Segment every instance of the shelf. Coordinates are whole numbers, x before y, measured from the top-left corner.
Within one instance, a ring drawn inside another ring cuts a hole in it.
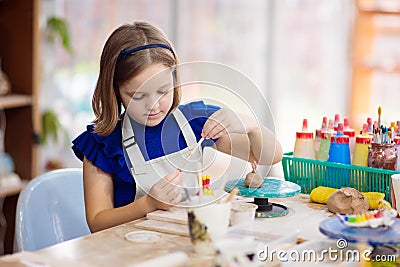
[[[400,10],[393,10],[375,9],[368,9],[358,8],[359,12],[367,14],[374,14],[391,15],[400,15]]]
[[[20,107],[29,106],[32,104],[32,97],[28,95],[16,94],[10,94],[12,95],[0,96],[0,108],[7,109],[12,108],[16,108]]]
[[[399,74],[400,76],[400,65],[398,64],[393,66],[387,67],[386,67],[383,65],[377,65],[365,63],[356,64],[358,65],[356,66],[361,70],[376,72],[386,73]]]
[[[359,11],[360,12],[364,13],[379,14],[400,14],[400,3],[399,1],[389,0],[358,0],[357,3],[357,7]]]

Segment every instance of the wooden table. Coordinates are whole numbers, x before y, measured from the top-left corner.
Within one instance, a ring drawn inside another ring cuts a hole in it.
[[[139,263],[159,256],[178,251],[184,252],[190,259],[189,266],[212,266],[213,258],[200,256],[193,252],[190,239],[184,236],[161,233],[163,240],[157,243],[147,244],[134,243],[125,239],[125,235],[132,231],[143,231],[134,225],[138,221],[133,221],[96,233],[52,246],[35,252],[24,252],[6,256],[0,257],[0,266],[31,266],[28,264],[33,262],[47,264],[50,266],[134,266],[135,263]],[[276,218],[267,218],[259,219],[263,226],[275,234],[284,236],[298,229],[300,231],[299,238],[303,240],[312,239],[325,238],[318,230],[319,222],[333,215],[327,211],[326,205],[310,203],[308,195],[299,195],[299,196],[283,199],[269,199],[273,202],[281,203],[289,207],[289,214],[285,216]]]

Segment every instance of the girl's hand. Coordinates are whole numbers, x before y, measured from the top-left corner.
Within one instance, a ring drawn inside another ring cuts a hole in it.
[[[228,108],[222,108],[210,116],[204,125],[202,132],[202,137],[207,138],[218,138],[229,133],[246,134],[257,127],[257,124],[255,120],[249,117],[244,115],[240,115],[236,113],[232,110]]]
[[[178,185],[183,177],[183,173],[179,170],[176,170],[166,176],[155,184],[153,186],[149,191],[149,195],[152,200],[152,202],[156,209],[169,210],[173,206],[177,204],[182,200],[182,196]]]

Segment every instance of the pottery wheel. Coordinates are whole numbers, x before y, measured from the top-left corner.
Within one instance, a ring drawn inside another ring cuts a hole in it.
[[[273,203],[269,202],[268,198],[283,198],[290,197],[300,194],[300,186],[294,183],[270,177],[265,177],[263,184],[260,188],[251,188],[247,187],[244,183],[244,178],[233,180],[228,181],[225,187],[225,191],[230,192],[233,188],[237,187],[239,190],[239,195],[247,197],[254,197],[254,204],[258,205],[258,209],[256,211],[256,217],[261,218],[277,217],[282,216],[288,214],[288,208],[281,204]]]

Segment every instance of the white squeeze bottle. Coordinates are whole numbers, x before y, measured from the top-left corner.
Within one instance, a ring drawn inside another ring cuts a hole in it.
[[[304,158],[315,159],[315,155],[314,142],[313,132],[309,131],[308,130],[308,123],[307,119],[304,119],[303,122],[302,132],[296,132],[296,139],[293,154],[293,156],[301,158]]]
[[[328,117],[324,116],[322,122],[321,128],[320,129],[316,129],[315,137],[314,141],[315,155],[317,156],[319,151],[321,139],[322,132],[327,130],[327,118]]]
[[[344,120],[344,127],[343,131],[344,135],[350,136],[349,137],[349,142],[350,152],[351,160],[353,157],[356,140],[355,135],[355,130],[351,128],[350,129],[349,121],[347,117],[345,117]]]

